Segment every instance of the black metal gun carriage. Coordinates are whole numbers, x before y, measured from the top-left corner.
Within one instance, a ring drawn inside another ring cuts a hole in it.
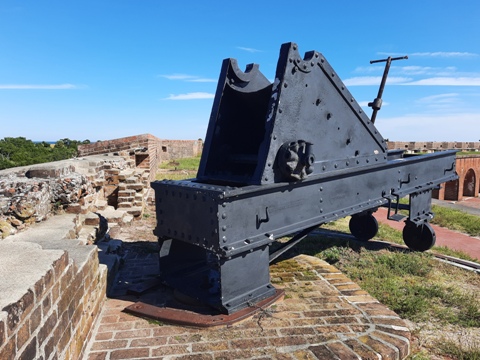
[[[386,142],[372,121],[380,107],[384,81],[378,96],[372,104],[374,114],[371,119],[366,115],[321,53],[313,51],[300,56],[295,43],[282,44],[274,82],[270,82],[259,70],[258,65],[248,65],[244,73],[233,58],[224,60],[213,106],[200,165],[196,178],[182,181],[165,180],[152,182],[156,200],[157,225],[155,232],[161,242],[160,267],[162,280],[180,292],[229,315],[274,295],[275,289],[270,283],[269,262],[322,224],[351,215],[350,228],[353,235],[362,240],[373,239],[379,227],[372,213],[382,206],[389,207],[389,217],[398,220],[405,217],[398,212],[400,198],[409,195],[408,213],[403,234],[405,242],[411,249],[424,251],[432,247],[435,241],[435,234],[428,221],[433,217],[431,210],[431,192],[442,183],[455,179],[455,151],[409,156],[400,150],[388,151]],[[288,234],[296,234],[291,241],[272,254],[269,250],[271,243]],[[384,80],[392,59],[388,58]]]

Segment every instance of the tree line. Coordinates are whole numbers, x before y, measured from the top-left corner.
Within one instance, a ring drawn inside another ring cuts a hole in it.
[[[77,146],[83,144],[89,144],[90,140],[79,141],[66,138],[58,140],[55,144],[44,142],[34,142],[23,137],[6,137],[0,140],[0,170],[15,167],[62,160],[71,158],[77,156]]]

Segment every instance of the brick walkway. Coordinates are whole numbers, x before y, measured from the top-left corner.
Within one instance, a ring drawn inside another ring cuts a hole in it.
[[[410,333],[404,322],[394,313],[362,290],[334,267],[319,259],[303,255],[271,265],[272,281],[276,287],[285,289],[285,298],[251,318],[232,326],[206,329],[198,329],[164,324],[139,318],[121,311],[138,299],[124,293],[129,285],[155,276],[157,269],[157,254],[147,250],[138,252],[138,247],[135,251],[127,249],[126,259],[114,292],[114,299],[107,300],[86,356],[88,360],[107,359],[274,359],[401,359],[409,355]],[[143,302],[163,302],[164,292],[156,297],[148,293],[140,298]]]
[[[455,250],[461,251],[469,255],[473,258],[480,259],[480,238],[472,237],[465,234],[432,224],[431,225],[435,232],[436,238],[435,246],[443,246]],[[402,231],[404,227],[404,221],[397,222],[387,219],[387,208],[380,208],[374,215],[378,221],[400,231]]]

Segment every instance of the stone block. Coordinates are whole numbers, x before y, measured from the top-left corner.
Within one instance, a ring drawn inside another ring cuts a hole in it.
[[[97,209],[100,210],[105,210],[107,208],[108,204],[107,200],[97,199],[94,204]]]
[[[132,208],[132,203],[130,202],[120,202],[122,203],[118,203],[118,208],[121,209],[128,209]]]
[[[117,210],[107,210],[99,212],[102,216],[106,218],[109,224],[112,223],[121,223],[123,218],[125,215],[126,214],[125,211]]]
[[[137,182],[137,178],[134,176],[132,176],[130,177],[126,179],[125,178],[125,183],[130,184],[135,184]]]
[[[128,170],[123,170],[118,174],[119,178],[120,181],[124,181],[128,178],[134,175],[134,170],[132,169],[126,169]]]
[[[118,197],[134,197],[136,195],[136,191],[134,190],[129,189],[125,189],[123,190],[119,190],[118,195]]]
[[[100,219],[98,215],[94,213],[87,213],[85,217],[84,224],[87,225],[94,226],[98,226],[100,223]]]
[[[105,174],[112,175],[119,175],[120,171],[121,170],[117,169],[112,168],[112,169],[105,170]]]
[[[79,203],[73,203],[75,204],[71,204],[65,209],[66,213],[73,214],[82,214],[83,208]]]
[[[132,221],[133,223],[134,217],[135,216],[133,216],[129,214],[127,215],[123,218],[123,224],[127,225],[131,225]]]
[[[142,190],[144,189],[144,185],[140,183],[128,183],[126,188],[129,189],[137,191],[137,192]]]
[[[129,214],[135,216],[133,217],[138,217],[142,215],[143,211],[143,207],[133,207],[127,210],[128,215]]]
[[[119,184],[120,180],[119,182],[119,177],[115,175],[110,175],[112,176],[107,176],[106,179],[106,183],[110,185],[114,185]]]

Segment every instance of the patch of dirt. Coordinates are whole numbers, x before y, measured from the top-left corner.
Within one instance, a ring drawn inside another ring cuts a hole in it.
[[[133,221],[130,225],[124,226],[119,226],[115,227],[110,230],[110,237],[127,242],[158,242],[157,236],[153,234],[153,232],[156,226],[156,221],[155,210],[154,206],[147,206],[142,217]]]

